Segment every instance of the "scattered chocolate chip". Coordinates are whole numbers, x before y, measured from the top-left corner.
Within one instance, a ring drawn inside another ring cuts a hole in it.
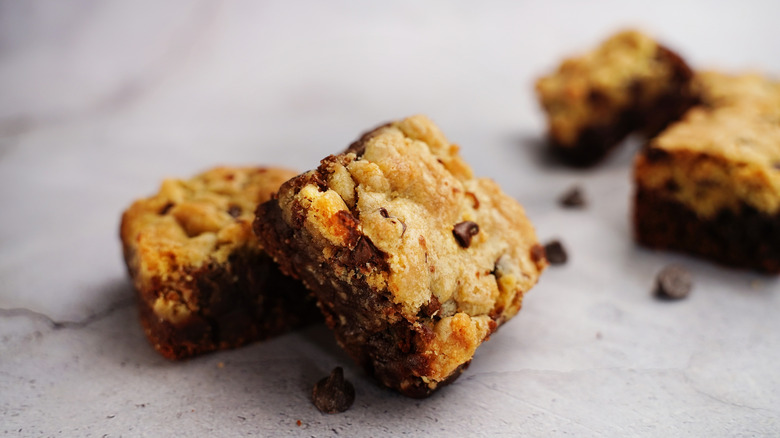
[[[661,270],[657,276],[657,285],[655,294],[659,299],[675,300],[684,298],[688,296],[692,287],[692,281],[690,273],[685,269],[679,266],[674,265],[670,265]]]
[[[559,198],[559,202],[563,207],[572,208],[582,208],[586,206],[586,202],[581,188],[578,186],[574,186],[566,192]]]
[[[465,221],[455,225],[453,228],[453,234],[456,240],[461,247],[466,248],[470,246],[472,238],[474,235],[478,234],[479,230],[479,226],[475,223],[471,221]]]
[[[175,204],[172,202],[168,202],[159,210],[158,214],[161,215],[166,215]]]
[[[389,214],[387,210],[383,207],[379,209],[380,215],[384,218],[389,218]]]
[[[312,400],[315,406],[323,413],[331,414],[343,412],[350,408],[354,401],[355,397],[354,386],[348,381],[344,379],[342,367],[337,367],[331,372],[330,376],[322,379],[313,387]]]
[[[236,218],[240,216],[242,212],[242,210],[240,206],[234,204],[229,206],[228,210],[228,214],[234,218]]]
[[[555,240],[548,243],[544,246],[546,257],[549,263],[553,265],[558,265],[565,264],[568,259],[567,253],[561,242],[557,240]]]
[[[773,166],[776,170],[780,170],[780,162],[775,162],[773,165]]]

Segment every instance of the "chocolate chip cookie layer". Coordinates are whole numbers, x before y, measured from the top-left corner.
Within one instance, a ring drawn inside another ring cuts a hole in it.
[[[127,266],[138,293],[140,318],[146,334],[155,349],[168,359],[179,359],[219,349],[231,348],[281,333],[293,327],[321,319],[313,299],[299,282],[281,274],[269,256],[264,253],[250,227],[258,203],[267,201],[283,181],[295,176],[294,172],[280,169],[220,167],[203,173],[190,180],[165,180],[158,194],[135,202],[123,214],[120,232]]]
[[[254,226],[260,241],[285,273],[300,279],[316,294],[322,310],[340,345],[363,367],[385,385],[413,397],[423,397],[457,377],[473,358],[475,350],[497,327],[515,315],[521,306],[523,296],[536,282],[547,262],[522,207],[490,180],[473,178],[471,168],[461,159],[456,146],[448,142],[436,126],[424,116],[415,116],[380,127],[364,135],[343,153],[325,158],[319,167],[282,184],[277,198],[259,206]]]

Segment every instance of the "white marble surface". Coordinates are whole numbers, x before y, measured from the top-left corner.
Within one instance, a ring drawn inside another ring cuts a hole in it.
[[[573,171],[548,163],[538,153],[544,124],[532,94],[532,79],[554,66],[562,55],[591,46],[616,29],[635,24],[653,32],[699,67],[780,72],[780,2],[623,2],[398,2],[288,2],[0,1],[0,434],[11,436],[496,436],[778,436],[780,429],[780,286],[778,279],[724,269],[685,257],[643,250],[632,244],[628,219],[632,142],[595,171]],[[571,251],[569,265],[550,268],[527,298],[522,312],[479,350],[470,368],[458,381],[427,400],[411,400],[375,386],[337,347],[324,325],[244,348],[172,364],[150,349],[138,325],[117,237],[119,214],[135,197],[152,193],[164,176],[187,176],[215,164],[267,163],[307,169],[377,123],[419,112],[429,114],[462,149],[478,175],[491,176],[525,205],[543,240],[560,236]],[[348,413],[326,416],[308,402],[311,385],[338,364],[356,385],[357,401]],[[671,261],[691,269],[697,282],[689,300],[659,303],[650,296],[655,272]],[[591,203],[586,211],[562,211],[554,199],[573,183],[583,184]]]

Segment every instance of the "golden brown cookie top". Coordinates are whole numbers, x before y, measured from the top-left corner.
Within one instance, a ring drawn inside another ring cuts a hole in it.
[[[140,280],[148,281],[155,276],[165,281],[169,275],[180,275],[182,267],[196,268],[208,262],[223,263],[235,249],[242,246],[258,244],[251,228],[256,206],[270,198],[284,181],[297,174],[285,169],[250,167],[217,167],[188,180],[168,179],[162,183],[159,193],[151,197],[136,201],[123,214],[120,234],[126,250],[133,252],[133,257],[128,259]]]
[[[715,71],[703,71],[695,73],[692,86],[694,94],[698,96],[704,106],[715,108],[730,106],[738,106],[742,105],[763,108],[770,110],[780,108],[780,81],[772,80],[759,73],[748,73],[736,75],[722,73]]]
[[[777,82],[753,74],[734,76],[711,72],[697,74],[696,83],[703,104],[688,111],[683,119],[674,124],[648,143],[644,153],[637,157],[636,176],[645,188],[658,189],[668,186],[676,188],[670,196],[690,207],[703,217],[712,217],[725,209],[738,210],[743,203],[768,214],[774,214],[780,210],[780,89]]]
[[[595,49],[582,55],[567,59],[550,75],[540,78],[536,84],[536,90],[542,105],[548,113],[551,135],[559,144],[566,145],[575,142],[581,129],[587,125],[612,123],[616,114],[631,105],[648,103],[666,91],[682,61],[647,35],[634,30],[626,30],[612,36]]]
[[[279,193],[279,204],[286,223],[302,227],[325,260],[347,248],[355,254],[363,252],[361,245],[369,245],[385,256],[383,261],[359,260],[357,273],[352,267],[333,265],[334,274],[343,279],[361,275],[372,288],[387,291],[407,319],[415,321],[423,306],[447,320],[437,330],[452,329],[456,313],[467,317],[477,345],[489,332],[489,320],[492,315],[501,323],[519,310],[522,293],[532,287],[546,264],[539,252],[535,233],[521,206],[490,180],[473,178],[471,169],[460,157],[457,146],[450,143],[426,116],[414,116],[379,128],[365,135],[343,154],[326,158],[318,168],[284,184]]]
[[[671,127],[651,142],[653,148],[669,151],[676,150],[684,150],[692,153],[707,154],[737,163],[746,163],[771,167],[780,162],[780,105],[775,113],[765,111],[760,108],[747,105],[711,109],[700,107],[690,110],[682,120]]]

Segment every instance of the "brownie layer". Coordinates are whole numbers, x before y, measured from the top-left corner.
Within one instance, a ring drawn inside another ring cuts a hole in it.
[[[305,239],[298,237],[284,222],[279,204],[275,200],[259,205],[257,216],[265,219],[254,223],[256,234],[263,236],[266,250],[275,256],[282,271],[302,281],[317,297],[327,325],[332,329],[338,342],[353,360],[384,385],[394,389],[407,396],[417,398],[427,397],[436,389],[455,380],[469,364],[464,364],[446,380],[431,388],[419,375],[428,375],[430,363],[421,355],[417,355],[416,349],[432,337],[432,322],[414,325],[404,318],[398,306],[389,301],[387,291],[374,289],[360,276],[353,277],[351,284],[327,274],[327,267],[320,264],[314,247]],[[367,236],[361,236],[353,251],[345,249],[331,257],[331,263],[358,271],[363,265],[387,270],[386,254],[376,248]]]
[[[251,342],[275,336],[294,328],[321,320],[315,301],[300,283],[282,274],[268,255],[258,251],[245,251],[232,254],[225,265],[210,264],[199,269],[188,272],[188,277],[192,279],[185,287],[192,291],[189,301],[198,303],[199,310],[191,313],[181,321],[173,323],[156,315],[154,311],[155,298],[161,294],[158,290],[142,291],[138,294],[140,319],[146,334],[155,349],[168,359],[181,359],[220,349],[235,348]],[[162,288],[160,281],[155,281],[155,288]],[[150,297],[152,301],[147,301],[142,297]]]
[[[747,268],[774,274],[780,273],[780,214],[767,215],[746,204],[741,205],[738,212],[727,209],[722,210],[711,219],[703,219],[684,205],[668,198],[662,190],[645,190],[639,187],[635,195],[634,222],[636,240],[640,243],[650,248],[673,250],[692,254],[710,259],[725,265],[741,268]]]

